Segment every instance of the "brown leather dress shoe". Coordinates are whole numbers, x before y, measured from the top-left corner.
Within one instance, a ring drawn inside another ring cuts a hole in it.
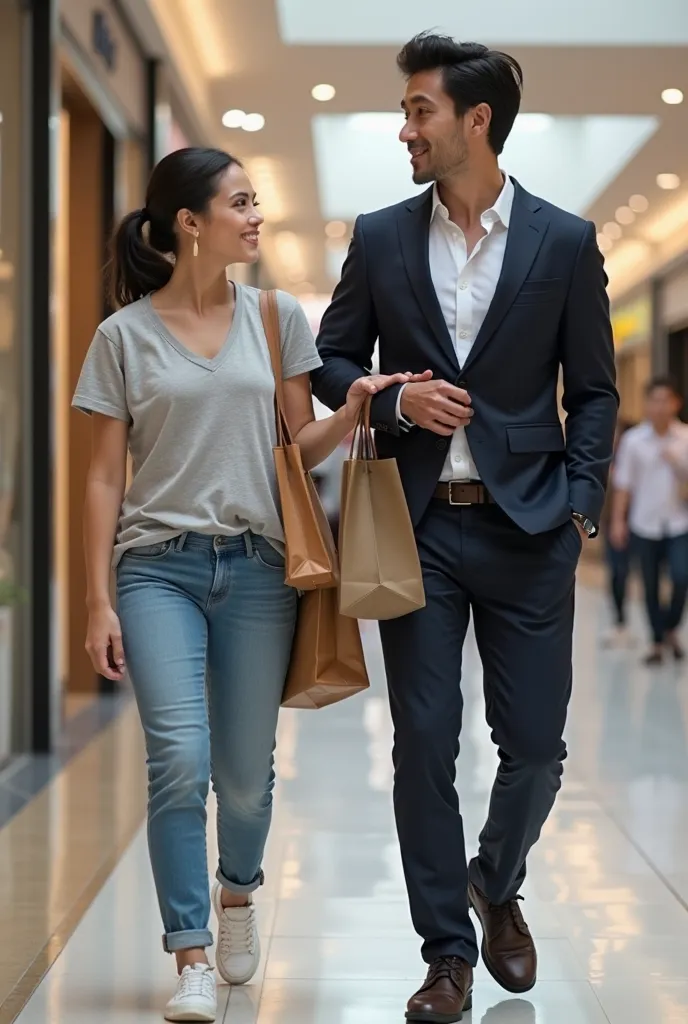
[[[463,1012],[471,1009],[472,999],[473,971],[467,962],[457,957],[443,957],[434,961],[429,968],[425,983],[409,1001],[406,1016],[407,1021],[424,1022],[431,1024],[452,1024],[462,1020]]]
[[[483,960],[492,977],[507,991],[517,994],[528,992],[536,984],[537,968],[537,955],[533,939],[519,907],[519,897],[500,905],[491,904],[487,899],[473,884],[469,882],[469,900],[479,919],[483,930],[483,939],[481,951]]]

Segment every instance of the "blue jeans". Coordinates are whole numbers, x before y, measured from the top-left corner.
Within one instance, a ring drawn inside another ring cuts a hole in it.
[[[118,606],[126,658],[146,738],[149,772],[148,836],[152,866],[164,927],[163,947],[169,952],[212,945],[206,842],[206,802],[211,776],[218,803],[219,881],[228,891],[250,893],[262,883],[261,865],[270,823],[274,780],[273,755],[279,706],[290,655],[299,595],[284,584],[284,561],[266,540],[248,533],[234,539],[187,534],[175,540],[126,553],[118,567]]]
[[[656,540],[634,536],[632,542],[639,561],[644,584],[645,602],[655,644],[663,643],[667,633],[675,631],[681,623],[688,593],[688,533]],[[663,606],[660,599],[660,582],[663,568],[666,563],[672,586],[672,592],[669,607]]]

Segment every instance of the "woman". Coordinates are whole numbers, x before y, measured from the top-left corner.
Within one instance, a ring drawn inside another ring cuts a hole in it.
[[[226,266],[257,261],[262,220],[248,177],[239,162],[219,150],[191,148],[175,152],[160,162],[151,175],[145,208],[126,216],[115,236],[113,268],[114,296],[121,309],[99,326],[85,362],[73,405],[93,416],[93,450],[85,503],[85,545],[89,614],[87,646],[96,671],[115,681],[130,673],[146,738],[150,781],[148,825],[150,855],[164,926],[164,948],[176,956],[180,982],[165,1014],[169,1021],[213,1021],[216,1014],[216,985],[205,951],[213,940],[208,927],[211,900],[219,922],[217,970],[228,983],[245,984],[256,972],[260,954],[252,894],[262,882],[261,864],[271,816],[274,743],[280,698],[290,654],[299,596],[284,584],[283,538],[274,473],[274,384],[256,289],[227,282]],[[409,374],[360,378],[352,384],[345,406],[327,420],[314,421],[308,372],[321,364],[304,314],[292,297],[279,293],[287,417],[308,469],[322,462],[351,430],[364,397],[392,383],[413,379]],[[211,775],[218,802],[219,870],[210,897],[206,853],[206,798]],[[110,564],[117,569],[117,614],[109,601]],[[125,498],[127,448],[132,457],[133,479]]]

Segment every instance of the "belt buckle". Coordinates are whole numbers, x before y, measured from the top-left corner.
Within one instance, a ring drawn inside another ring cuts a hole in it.
[[[449,504],[453,507],[466,507],[471,506],[472,502],[457,501],[453,500],[453,488],[455,484],[459,485],[471,482],[467,480],[468,481],[449,481]]]

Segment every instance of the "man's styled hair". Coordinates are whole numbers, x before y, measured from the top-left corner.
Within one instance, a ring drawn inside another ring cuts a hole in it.
[[[492,112],[488,141],[495,154],[500,156],[519,110],[523,86],[523,73],[520,65],[512,56],[477,43],[460,43],[448,36],[424,31],[412,39],[403,47],[397,58],[398,67],[407,79],[421,72],[438,70],[442,72],[444,90],[453,100],[457,116],[461,116],[481,103],[489,104]]]
[[[675,398],[682,400],[681,392],[676,382],[672,377],[665,375],[659,375],[650,379],[645,386],[645,393],[648,397],[656,390],[665,389],[672,393]]]

